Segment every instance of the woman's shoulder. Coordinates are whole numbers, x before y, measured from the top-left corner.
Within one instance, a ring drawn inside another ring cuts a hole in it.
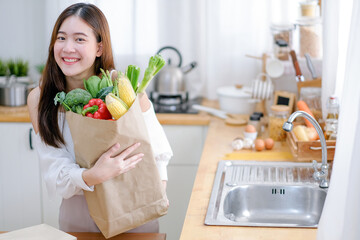
[[[38,107],[40,96],[40,89],[39,87],[35,87],[28,95],[27,100],[27,104],[31,122],[36,133],[38,133],[38,121],[37,117],[38,113]]]

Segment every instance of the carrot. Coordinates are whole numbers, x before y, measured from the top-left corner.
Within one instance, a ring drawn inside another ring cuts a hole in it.
[[[297,106],[299,110],[303,111],[309,114],[315,119],[314,115],[313,114],[306,103],[307,102],[305,102],[301,100],[297,102]],[[314,127],[307,119],[304,119],[307,127],[315,128]]]
[[[314,115],[313,114],[306,103],[306,102],[303,101],[301,100],[297,102],[297,107],[298,109],[307,113],[313,117],[315,119]],[[311,140],[315,140],[319,138],[319,137],[316,131],[312,131],[316,129],[315,128],[311,123],[309,120],[305,119],[304,118],[306,126],[310,129],[312,130],[307,132],[312,133],[310,138]]]

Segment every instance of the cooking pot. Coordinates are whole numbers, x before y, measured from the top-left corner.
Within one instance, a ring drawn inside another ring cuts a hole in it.
[[[169,94],[169,95],[173,94],[177,94],[186,91],[186,85],[184,75],[186,74],[196,67],[197,63],[195,61],[185,66],[181,67],[182,63],[182,57],[179,51],[175,47],[167,46],[160,49],[156,54],[161,54],[165,58],[167,57],[162,54],[166,50],[170,50],[175,52],[177,56],[178,60],[178,64],[173,64],[172,60],[169,56],[168,62],[159,73],[155,76],[154,83],[155,91],[159,93]]]
[[[12,76],[8,79],[7,79],[5,84],[0,84],[0,105],[7,106],[21,106],[26,105],[27,101],[27,97],[29,92],[32,87],[30,84],[17,82],[16,77]]]
[[[245,114],[250,115],[254,112],[256,105],[259,101],[258,99],[252,99],[251,88],[248,87],[238,88],[234,86],[223,86],[217,89],[217,94],[219,101],[220,109],[228,113],[233,114]]]

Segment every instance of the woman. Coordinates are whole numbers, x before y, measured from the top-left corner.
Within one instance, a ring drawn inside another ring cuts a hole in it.
[[[130,170],[135,167],[138,162],[142,160],[143,153],[132,155],[133,151],[138,147],[140,143],[135,143],[116,156],[112,155],[120,149],[119,143],[113,146],[101,156],[93,167],[89,169],[83,169],[76,163],[73,144],[69,128],[66,121],[64,111],[61,107],[55,106],[53,100],[56,93],[63,91],[67,92],[76,88],[84,88],[82,79],[88,79],[91,75],[100,75],[100,69],[114,69],[114,65],[108,23],[102,12],[93,4],[77,3],[69,7],[62,12],[55,23],[49,47],[49,54],[39,87],[35,88],[28,96],[28,105],[30,116],[36,135],[36,146],[40,161],[42,174],[50,196],[58,194],[63,198],[60,209],[59,224],[61,230],[69,232],[98,232],[99,230],[91,218],[89,214],[83,191],[93,191],[95,185],[106,181]],[[148,130],[158,169],[165,189],[167,178],[166,166],[172,155],[172,151],[161,126],[157,120],[151,103],[145,94],[140,98],[140,103]],[[156,220],[132,230],[132,232],[158,232],[158,224]]]

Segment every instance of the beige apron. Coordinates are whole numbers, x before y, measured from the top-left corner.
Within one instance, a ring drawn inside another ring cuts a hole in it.
[[[88,209],[87,203],[84,195],[76,195],[68,199],[63,199],[60,208],[59,220],[59,224],[60,230],[67,232],[100,232],[99,228],[98,228],[93,220],[90,216]],[[159,223],[157,219],[155,219],[145,224],[126,232],[135,232],[139,233],[146,232],[150,232],[159,233]]]

